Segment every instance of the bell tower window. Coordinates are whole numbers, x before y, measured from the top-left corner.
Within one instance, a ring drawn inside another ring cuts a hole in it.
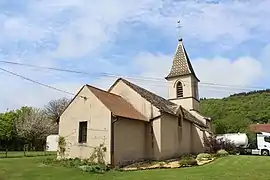
[[[183,97],[183,87],[181,82],[179,82],[181,81],[177,82],[176,86],[176,90],[177,98],[179,98]]]

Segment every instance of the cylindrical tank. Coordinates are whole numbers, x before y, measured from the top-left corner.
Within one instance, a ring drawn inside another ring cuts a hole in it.
[[[222,141],[227,140],[232,143],[237,147],[242,147],[244,148],[248,146],[248,138],[246,134],[244,133],[229,133],[231,134],[227,134],[217,135],[216,138],[217,140],[221,140]]]
[[[47,151],[57,151],[58,147],[58,142],[59,136],[57,135],[49,135],[48,137],[47,135],[46,143],[47,147]]]

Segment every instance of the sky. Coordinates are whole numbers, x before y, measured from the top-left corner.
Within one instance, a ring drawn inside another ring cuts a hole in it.
[[[90,84],[107,90],[119,76],[125,77],[129,80],[166,98],[168,94],[167,84],[164,78],[169,72],[180,35],[184,44],[196,73],[201,82],[199,88],[200,97],[215,98],[222,98],[234,93],[259,89],[265,89],[270,87],[270,35],[270,24],[268,23],[270,0],[146,0],[131,0],[127,1],[119,0],[108,1],[103,0],[0,0],[0,61],[9,61],[56,68],[72,69],[78,71],[86,72],[89,74],[75,74],[13,65],[0,63],[0,67],[18,74],[49,85],[75,94],[84,84]],[[43,107],[49,100],[65,97],[72,98],[72,95],[67,94],[50,89],[9,74],[0,70],[0,112],[25,106]],[[181,28],[177,28],[179,19],[181,23]],[[106,76],[110,73],[114,76]]]

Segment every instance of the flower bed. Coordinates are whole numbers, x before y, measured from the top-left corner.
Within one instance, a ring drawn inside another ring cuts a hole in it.
[[[180,168],[187,167],[200,166],[211,162],[215,160],[215,158],[213,155],[207,154],[199,154],[196,158],[196,159],[192,156],[184,156],[180,158],[163,161],[142,162],[131,164],[133,165],[126,166],[120,170],[127,171],[145,170],[154,169],[160,169],[167,168],[165,169]]]

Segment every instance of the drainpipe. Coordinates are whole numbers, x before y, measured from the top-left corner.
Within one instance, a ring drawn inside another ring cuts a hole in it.
[[[115,117],[111,112],[111,139],[110,143],[111,149],[110,147],[111,151],[111,155],[110,153],[111,157],[111,166],[114,167],[115,167],[114,151],[114,124],[117,120],[118,122],[118,117]]]

